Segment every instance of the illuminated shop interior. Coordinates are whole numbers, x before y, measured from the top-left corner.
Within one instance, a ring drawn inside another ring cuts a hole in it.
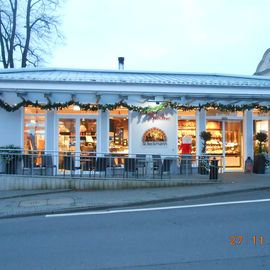
[[[118,109],[110,111],[109,126],[109,151],[112,153],[128,153],[128,144],[129,132],[128,128],[129,124],[128,117],[128,110],[120,107]]]

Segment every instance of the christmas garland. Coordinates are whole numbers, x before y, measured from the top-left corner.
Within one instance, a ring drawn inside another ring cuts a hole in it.
[[[23,107],[31,106],[39,108],[43,110],[60,110],[66,108],[70,106],[75,105],[79,106],[81,111],[95,111],[100,110],[104,111],[109,110],[114,110],[120,107],[123,107],[131,111],[134,111],[143,114],[157,113],[164,110],[169,108],[179,110],[185,111],[196,110],[201,110],[203,109],[207,110],[211,108],[217,110],[224,112],[232,112],[249,110],[253,109],[257,109],[263,112],[270,112],[270,106],[262,105],[256,103],[237,105],[230,104],[226,105],[219,103],[214,102],[210,102],[205,104],[194,105],[174,103],[170,101],[166,101],[156,106],[152,106],[144,107],[140,106],[130,105],[125,102],[121,101],[114,104],[86,104],[77,102],[73,100],[63,103],[52,103],[49,99],[47,104],[39,103],[38,101],[34,102],[24,99],[19,103],[15,105],[11,105],[7,103],[0,99],[0,108],[1,108],[9,112],[13,112]]]

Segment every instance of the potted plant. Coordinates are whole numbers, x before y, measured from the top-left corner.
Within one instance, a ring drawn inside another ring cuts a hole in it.
[[[253,172],[259,174],[263,174],[265,173],[266,159],[264,154],[263,151],[264,144],[267,142],[267,138],[268,138],[267,134],[263,132],[258,132],[255,136],[256,141],[258,141],[258,154],[254,156],[254,163]]]
[[[0,147],[0,157],[2,162],[4,166],[4,173],[9,174],[15,174],[17,168],[18,162],[20,159],[20,155],[21,151],[20,147],[15,146],[12,144],[13,145],[9,145]]]
[[[210,132],[204,131],[203,130],[200,134],[200,138],[202,139],[202,146],[203,144],[202,151],[202,155],[199,159],[199,173],[202,174],[208,174],[208,169],[207,169],[209,166],[209,160],[207,156],[205,155],[206,153],[206,147],[207,141],[211,140],[212,136]]]

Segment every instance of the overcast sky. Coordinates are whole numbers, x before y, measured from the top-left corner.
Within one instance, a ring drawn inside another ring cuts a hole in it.
[[[68,0],[65,5],[62,30],[66,38],[65,44],[56,48],[52,60],[46,66],[97,69],[118,69],[117,56],[125,56],[125,70],[167,71],[184,72],[204,72],[252,75],[267,48],[270,48],[270,0],[265,0]]]

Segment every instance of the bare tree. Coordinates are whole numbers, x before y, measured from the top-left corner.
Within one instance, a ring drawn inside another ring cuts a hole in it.
[[[60,19],[59,13],[60,7],[64,0],[0,0],[0,41],[1,51],[0,62],[2,62],[4,68],[14,68],[16,63],[23,67],[30,65],[36,66],[40,63],[45,61],[43,56],[47,56],[51,52],[50,45],[54,45],[63,38],[58,28],[60,24],[59,17]]]

